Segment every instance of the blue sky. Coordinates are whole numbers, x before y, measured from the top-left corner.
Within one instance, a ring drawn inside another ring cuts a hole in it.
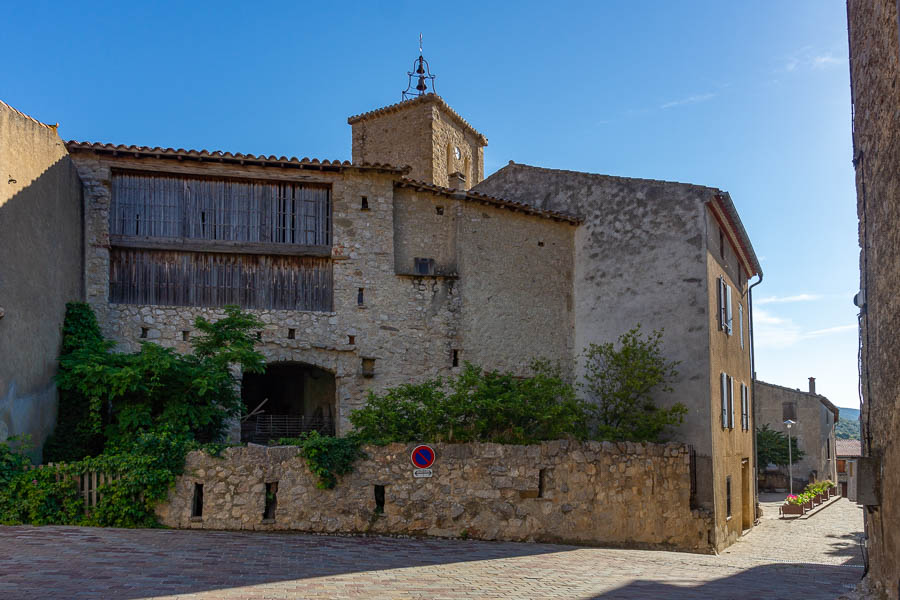
[[[439,93],[489,140],[485,171],[492,172],[511,160],[543,166],[710,185],[730,191],[764,268],[765,281],[755,289],[757,371],[760,379],[805,390],[807,377],[817,376],[817,390],[841,406],[857,406],[857,315],[851,299],[858,288],[858,253],[852,160],[846,17],[842,0],[783,2],[613,2],[295,3],[15,3],[5,6],[0,52],[4,59],[0,99],[44,122],[58,123],[65,139],[350,159],[348,116],[399,101],[422,32]]]

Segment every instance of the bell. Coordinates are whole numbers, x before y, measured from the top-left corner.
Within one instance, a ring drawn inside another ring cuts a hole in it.
[[[424,92],[427,88],[427,87],[425,83],[425,77],[421,75],[420,74],[418,83],[416,87],[417,91]]]
[[[420,56],[418,60],[418,67],[416,71],[417,74],[422,75],[425,73],[423,66],[423,58]]]

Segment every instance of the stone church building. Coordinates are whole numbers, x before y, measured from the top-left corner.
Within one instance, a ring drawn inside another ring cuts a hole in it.
[[[146,341],[187,351],[197,315],[216,318],[226,304],[238,304],[261,317],[260,348],[270,364],[266,374],[243,377],[242,394],[249,410],[261,409],[241,427],[244,440],[257,441],[298,426],[342,434],[349,429],[349,412],[365,403],[367,391],[459,371],[464,362],[525,374],[531,358],[557,360],[570,375],[577,374],[577,356],[589,343],[610,341],[640,322],[645,330],[663,328],[666,357],[681,361],[674,393],[660,398],[661,403],[683,402],[690,411],[673,438],[692,445],[692,505],[713,515],[708,544],[721,549],[753,525],[756,516],[749,279],[761,280],[761,268],[730,196],[718,188],[554,170],[512,163],[484,179],[485,137],[433,92],[413,98],[352,117],[352,162],[60,141],[54,130],[0,104],[0,137],[32,150],[0,154],[3,178],[23,182],[0,197],[0,308],[0,351],[39,346],[53,363],[64,301],[83,298],[94,307],[104,333],[129,351]],[[43,440],[53,403],[43,396],[39,406],[26,401],[35,390],[50,390],[49,367],[34,375],[0,366],[0,420],[11,433],[30,431]],[[72,215],[43,224],[45,240],[36,247],[10,244],[9,232],[38,225],[25,216],[61,205]],[[55,263],[67,267],[67,283],[40,314],[22,290],[48,286]],[[5,261],[28,256],[37,272],[10,272]],[[54,195],[35,187],[53,163],[57,189]]]

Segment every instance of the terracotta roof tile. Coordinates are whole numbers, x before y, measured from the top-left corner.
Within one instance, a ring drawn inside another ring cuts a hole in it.
[[[473,127],[454,110],[439,96],[433,93],[423,95],[411,100],[407,100],[367,112],[352,116],[348,118],[348,124],[352,124],[373,118],[396,112],[422,104],[434,102],[444,110],[455,120],[466,129],[475,134],[481,144],[485,146],[488,144],[487,138]]]
[[[138,158],[160,158],[204,160],[245,164],[255,164],[263,166],[275,166],[339,170],[350,169],[383,171],[402,175],[409,171],[409,167],[401,167],[380,163],[366,163],[354,164],[349,161],[331,160],[306,157],[302,158],[270,155],[269,156],[206,150],[194,150],[128,145],[116,145],[108,143],[84,142],[72,140],[65,143],[69,151],[85,150],[117,155],[130,154]]]
[[[46,128],[54,130],[58,129],[59,123],[52,125],[44,123],[27,114],[24,113],[9,105],[1,100],[0,101],[0,105],[5,107],[16,113],[22,117],[32,121],[37,124]]]
[[[837,439],[835,443],[836,448],[835,452],[836,456],[858,457],[862,456],[861,447],[861,440],[853,440]]]
[[[423,182],[405,177],[401,177],[400,181],[395,184],[399,187],[407,187],[422,191],[426,191],[458,199],[482,203],[555,220],[574,224],[578,224],[582,221],[574,216],[564,213],[553,211],[538,209],[526,204],[507,200],[471,191],[457,190]]]

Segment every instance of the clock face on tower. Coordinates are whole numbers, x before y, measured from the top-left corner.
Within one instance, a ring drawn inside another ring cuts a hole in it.
[[[459,148],[460,147],[454,147],[454,155],[457,160],[460,160],[461,156],[461,152]]]

